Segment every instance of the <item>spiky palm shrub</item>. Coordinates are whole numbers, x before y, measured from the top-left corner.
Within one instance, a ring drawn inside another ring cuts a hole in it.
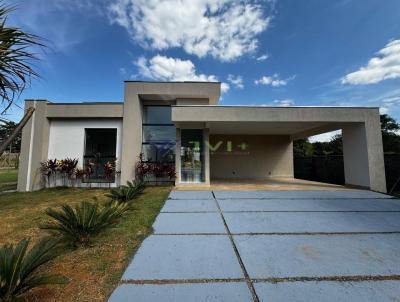
[[[118,188],[112,189],[109,194],[105,195],[110,198],[114,201],[116,201],[122,203],[126,203],[141,194],[145,187],[145,183],[141,181],[135,181],[131,182],[129,181],[128,180],[127,185],[123,185]]]
[[[45,225],[41,226],[41,228],[61,236],[64,240],[74,246],[88,246],[90,242],[91,237],[99,233],[103,230],[117,223],[119,219],[128,209],[127,205],[112,203],[101,207],[98,203],[83,202],[73,208],[66,204],[62,206],[60,211],[55,210],[50,208],[46,210],[46,214],[54,220]]]
[[[0,301],[6,302],[13,301],[18,301],[24,293],[34,288],[52,284],[60,284],[65,283],[65,279],[61,276],[38,273],[38,269],[53,259],[58,255],[56,251],[57,241],[47,239],[43,240],[36,244],[28,251],[29,240],[23,238],[16,246],[12,245],[5,245],[0,248]]]

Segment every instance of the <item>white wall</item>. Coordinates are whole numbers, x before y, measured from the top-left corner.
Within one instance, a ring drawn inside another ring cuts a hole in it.
[[[48,158],[51,159],[58,158],[56,159],[71,158],[79,158],[78,166],[82,168],[83,164],[84,147],[85,137],[85,128],[117,128],[117,148],[116,152],[117,158],[117,169],[120,170],[121,149],[122,119],[90,119],[65,120],[57,119],[55,120],[51,120],[50,125],[49,147],[48,154]]]

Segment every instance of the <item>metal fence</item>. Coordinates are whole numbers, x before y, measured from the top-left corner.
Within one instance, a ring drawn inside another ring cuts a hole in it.
[[[343,155],[328,155],[326,156],[304,157],[298,157],[294,158],[294,174],[295,178],[342,185],[345,184]],[[387,187],[388,191],[391,190],[396,181],[400,176],[400,154],[385,154],[384,161],[385,159],[385,166]],[[400,191],[400,183],[398,183],[394,189],[394,191]]]

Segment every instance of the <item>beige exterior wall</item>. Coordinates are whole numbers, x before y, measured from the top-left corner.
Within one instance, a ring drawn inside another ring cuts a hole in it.
[[[292,142],[289,136],[251,135],[210,135],[211,149],[215,148],[219,142],[223,142],[216,151],[211,151],[210,158],[210,168],[211,180],[218,179],[258,179],[272,177],[293,177],[293,151]],[[247,149],[243,151],[237,146],[243,144],[248,145]],[[228,142],[232,142],[232,152],[228,152],[229,147],[227,147]]]

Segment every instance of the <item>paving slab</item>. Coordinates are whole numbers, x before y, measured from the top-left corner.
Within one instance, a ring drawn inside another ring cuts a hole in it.
[[[177,279],[195,279],[242,278],[244,277],[228,236],[205,236],[207,235],[185,236],[163,236],[153,235],[145,239],[135,256],[123,275],[122,280]]]
[[[266,283],[258,283],[254,284],[255,289],[261,302],[266,302],[270,301],[279,302],[295,301],[302,302],[335,302],[339,301],[344,302],[361,302],[372,301],[387,302],[400,301],[400,281],[385,281],[345,282],[330,282],[300,282]]]
[[[219,213],[160,213],[157,217],[153,225],[154,233],[157,234],[204,234],[227,233],[221,217]]]
[[[400,199],[386,199],[380,198],[378,199],[220,199],[218,202],[222,211],[400,211]]]
[[[172,199],[214,199],[214,196],[213,196],[211,191],[179,191],[175,190],[170,193],[169,198]]]
[[[224,215],[226,222],[231,232],[236,234],[241,233],[309,233],[328,232],[332,233],[339,232],[351,233],[362,232],[400,232],[400,212],[225,212]]]
[[[253,300],[246,283],[240,282],[231,282],[229,283],[213,283],[191,284],[179,284],[157,285],[136,285],[128,284],[120,285],[113,293],[108,302],[126,302],[130,301],[135,302],[174,302],[178,301],[193,302],[222,302],[226,301],[235,302],[249,302]]]
[[[233,199],[268,198],[291,199],[330,199],[345,198],[349,199],[356,198],[392,198],[392,196],[375,192],[364,190],[355,190],[333,191],[308,191],[304,190],[282,191],[243,190],[239,191],[214,191],[215,197],[218,199]]]
[[[272,235],[234,236],[234,240],[238,249],[244,264],[251,278],[290,277],[305,277],[375,275],[400,275],[400,234],[364,234],[362,235],[334,235],[314,236],[292,235],[280,236]]]
[[[168,199],[165,204],[161,211],[162,212],[217,212],[218,210],[214,199],[193,199],[189,200],[185,199]]]

